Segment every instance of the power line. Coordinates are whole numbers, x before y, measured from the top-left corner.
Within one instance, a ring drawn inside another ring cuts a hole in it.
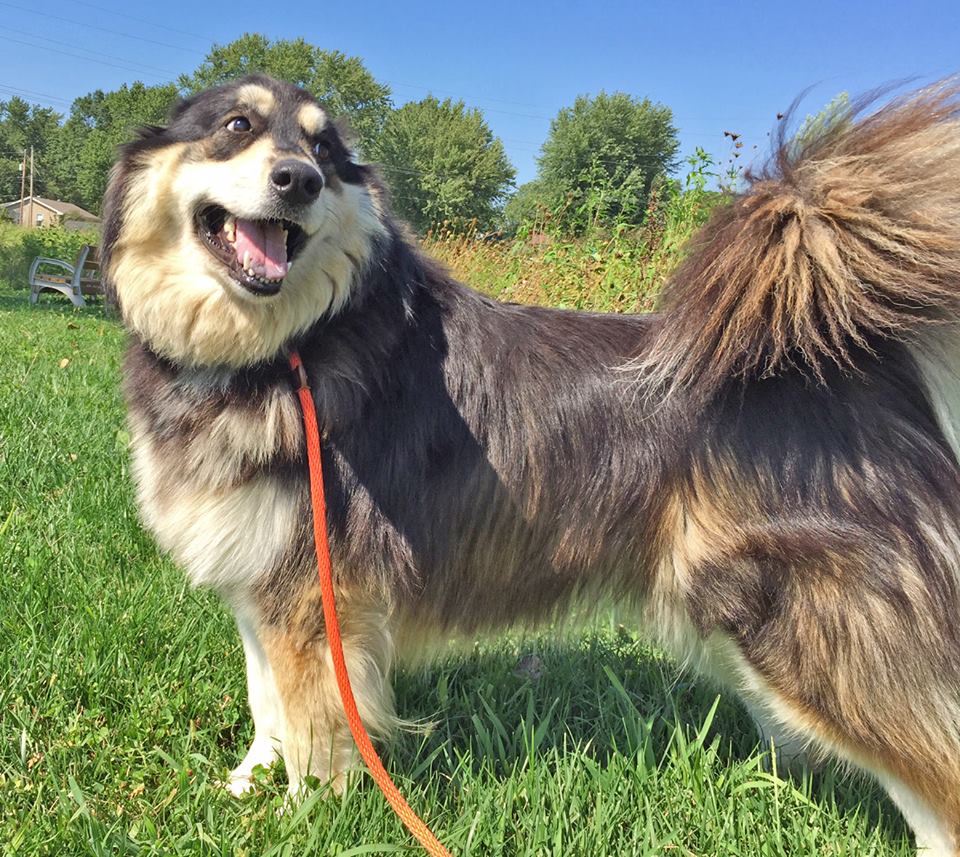
[[[0,84],[0,91],[4,91],[12,96],[17,96],[34,104],[39,104],[47,102],[53,102],[62,104],[66,106],[70,106],[72,102],[57,97],[9,86]]]
[[[170,70],[132,61],[125,58],[99,52],[97,57],[84,57],[67,51],[59,50],[64,54],[75,58],[141,74],[145,72],[157,78],[153,71],[172,77],[162,82],[175,82],[179,74]],[[53,19],[123,37],[199,55],[200,51],[132,34],[34,10],[20,5],[0,0],[0,5]],[[385,80],[384,83],[393,88],[403,88],[423,90],[429,93],[437,93],[469,102],[468,106],[475,107],[477,102],[488,102],[540,109],[545,107],[489,97],[450,92],[423,85]],[[674,119],[683,122],[714,122],[727,123],[768,121],[757,118],[715,117],[690,117],[674,115]],[[554,117],[543,114],[523,113],[487,106],[482,108],[484,112],[551,121]],[[4,26],[0,27],[5,30],[53,44],[81,50],[72,42],[64,42],[41,35]],[[146,24],[204,40],[217,41],[212,38],[164,26],[135,16],[123,16]],[[122,14],[98,5],[75,0],[78,4],[117,14]],[[6,41],[30,47],[44,49],[42,45],[32,44],[7,37]],[[119,65],[97,58],[105,56],[124,65]]]
[[[58,53],[88,62],[92,62],[111,67],[136,74],[144,74],[144,72],[132,67],[128,65],[120,65],[105,60],[89,57],[63,50],[59,50]],[[45,50],[45,46],[5,36],[0,36],[0,41],[18,44],[41,50]],[[152,77],[157,78],[158,76],[154,74],[148,74]],[[165,83],[170,81],[163,80]]]
[[[102,27],[73,19],[41,12],[27,7],[0,0],[0,5],[38,15],[46,19],[53,19],[122,37],[198,55],[200,51],[196,49],[188,48],[125,32]],[[547,109],[541,105],[533,105],[486,96],[481,96],[457,93],[417,84],[399,82],[383,81],[393,88],[403,88],[423,90],[429,93],[437,93],[456,98],[460,100],[473,102],[480,101],[504,104],[521,107],[531,107],[538,110]],[[125,15],[123,16],[154,27],[165,29],[195,38],[206,40],[210,37],[171,28],[135,16]],[[555,118],[544,114],[523,113],[490,107],[486,107],[486,111],[519,117],[548,120]],[[756,120],[737,119],[732,117],[702,117],[706,120],[722,122],[733,122],[760,121]],[[110,12],[115,11],[83,1],[82,5]],[[167,70],[146,66],[162,72],[177,77],[175,73]],[[47,38],[31,34],[27,34],[34,38]],[[681,121],[685,121],[683,117],[673,117]],[[120,59],[123,63],[130,61]],[[211,37],[210,42],[216,42]]]
[[[208,42],[216,42],[215,38],[211,36],[202,35],[174,28],[120,11],[80,0],[73,0],[73,5],[79,5],[105,12],[116,16],[121,17],[157,28],[181,35],[185,35]]]
[[[116,60],[136,68],[160,72],[164,74],[175,74],[169,70],[146,64],[109,54],[80,47],[73,42],[67,42],[51,38],[47,36],[0,25],[0,29],[55,45],[82,51],[96,56],[88,58],[95,61],[97,57],[105,57]]]
[[[46,20],[58,20],[72,25],[100,31],[112,35],[139,41],[180,51],[195,54],[199,52],[195,49],[187,48],[166,42],[162,42],[137,35],[102,27],[82,21],[77,20],[42,12],[32,8],[0,0],[0,5],[40,16]]]

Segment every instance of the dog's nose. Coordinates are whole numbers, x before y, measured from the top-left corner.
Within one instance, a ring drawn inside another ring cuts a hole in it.
[[[304,205],[312,202],[319,196],[324,183],[322,174],[315,168],[308,164],[298,160],[291,159],[277,162],[270,175],[270,181],[275,191],[283,201],[293,205]]]

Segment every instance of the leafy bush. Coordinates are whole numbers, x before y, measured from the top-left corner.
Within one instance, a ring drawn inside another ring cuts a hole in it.
[[[475,234],[458,232],[448,228],[429,233],[423,243],[427,252],[448,264],[456,276],[478,289],[504,300],[595,311],[639,312],[652,309],[660,289],[684,255],[687,241],[707,219],[713,208],[727,199],[727,194],[706,190],[709,179],[716,178],[713,161],[700,149],[688,160],[689,172],[683,180],[663,179],[652,188],[640,227],[619,221],[610,229],[594,228],[581,237],[570,237],[553,228],[550,211],[521,226],[512,240],[476,240]]]
[[[609,94],[601,92],[594,97],[579,96],[572,107],[562,109],[553,120],[539,157],[537,179],[522,188],[505,213],[508,221],[526,217],[539,205],[553,212],[554,222],[562,232],[582,235],[600,226],[609,228],[624,223],[637,227],[643,222],[652,190],[674,167],[679,144],[671,110],[665,106],[621,92]]]
[[[28,288],[28,277],[30,265],[35,257],[42,256],[59,259],[72,263],[83,244],[98,244],[100,235],[94,231],[78,231],[56,228],[25,229],[10,223],[0,222],[0,277],[15,288]]]
[[[391,189],[395,211],[421,233],[447,220],[462,225],[474,222],[486,229],[495,221],[498,207],[513,182],[515,172],[508,160],[501,141],[495,137],[479,110],[467,108],[462,101],[439,100],[431,95],[418,102],[411,102],[392,112],[376,145],[375,154]]]

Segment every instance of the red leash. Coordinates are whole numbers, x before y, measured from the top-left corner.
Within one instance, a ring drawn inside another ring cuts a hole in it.
[[[316,550],[324,619],[337,682],[347,721],[356,745],[375,782],[401,821],[432,857],[451,857],[450,853],[437,839],[429,828],[410,807],[384,767],[366,731],[359,714],[346,667],[339,624],[336,612],[332,575],[332,568],[326,526],[326,511],[319,436],[315,407],[307,376],[298,352],[290,353],[289,364],[298,380],[298,394],[302,409],[307,448]]]

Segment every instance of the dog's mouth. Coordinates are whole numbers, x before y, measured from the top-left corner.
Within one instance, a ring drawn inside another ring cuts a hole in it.
[[[215,258],[225,266],[229,275],[244,288],[257,295],[273,295],[279,292],[293,262],[306,241],[306,234],[300,226],[290,221],[281,219],[253,220],[237,217],[218,205],[212,204],[200,208],[196,216],[197,231],[202,243]]]

